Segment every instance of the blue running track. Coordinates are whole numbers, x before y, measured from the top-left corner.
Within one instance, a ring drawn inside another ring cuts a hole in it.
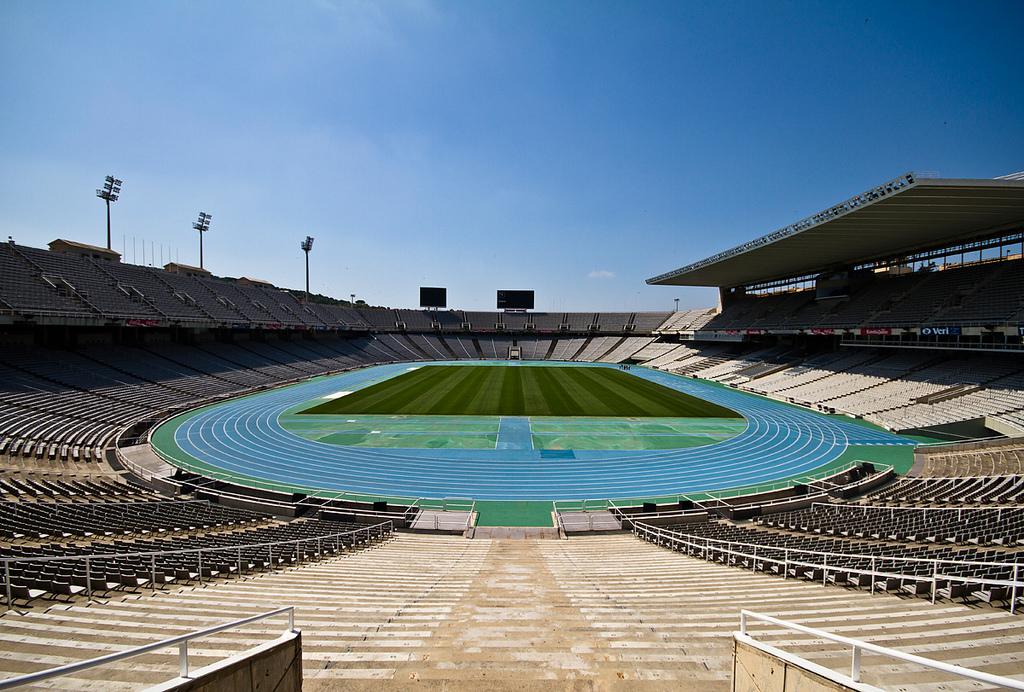
[[[229,402],[209,408],[186,420],[175,432],[175,443],[189,456],[230,473],[303,488],[397,497],[471,497],[477,500],[559,500],[639,497],[714,490],[764,482],[812,471],[838,458],[849,445],[913,445],[904,438],[663,372],[637,367],[631,374],[733,409],[748,421],[746,431],[724,442],[694,448],[652,451],[576,450],[572,458],[541,453],[520,443],[522,420],[503,420],[497,450],[354,448],[321,443],[287,432],[278,424],[278,417],[290,407],[343,390],[348,392],[407,371],[408,363],[377,366]]]

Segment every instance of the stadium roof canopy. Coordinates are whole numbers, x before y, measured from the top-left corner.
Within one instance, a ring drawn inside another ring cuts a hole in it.
[[[994,179],[950,179],[922,177],[914,173],[908,173],[813,216],[724,252],[647,280],[652,285],[736,287],[817,274],[831,270],[885,260],[995,236],[1024,223],[1024,179],[1017,175]]]

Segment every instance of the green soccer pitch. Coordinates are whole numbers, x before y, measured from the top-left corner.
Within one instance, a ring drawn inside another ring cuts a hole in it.
[[[726,408],[630,375],[613,368],[593,367],[523,366],[517,367],[423,366],[396,377],[306,409],[300,414],[359,415],[582,417],[650,418],[741,418],[738,414]]]

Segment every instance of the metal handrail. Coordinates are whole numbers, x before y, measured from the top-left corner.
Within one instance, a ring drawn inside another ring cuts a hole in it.
[[[128,557],[155,557],[159,556],[195,553],[244,550],[253,548],[272,547],[338,538],[357,534],[361,532],[368,532],[372,529],[387,526],[385,533],[393,533],[393,522],[387,521],[380,524],[363,527],[344,532],[304,538],[226,546],[220,546],[197,548],[187,548],[171,550],[105,553],[99,553],[84,555],[42,556],[28,556],[0,557],[0,564],[19,562],[41,562],[74,561],[88,559],[108,559]]]
[[[978,507],[927,507],[901,506],[845,504],[813,502],[811,508],[818,507],[827,507],[832,508],[841,507],[861,510],[866,515],[869,511],[888,512],[892,514],[898,511],[916,511],[926,515],[930,513],[957,512],[958,520],[963,512],[992,511],[997,511],[997,520],[1001,520],[1003,510],[1024,511],[1024,507],[1017,505],[998,505]]]
[[[920,665],[951,674],[1015,690],[1024,690],[1024,681],[974,670],[959,665],[942,662],[867,642],[850,638],[746,610],[740,610],[740,630],[738,634],[748,640],[757,642],[747,632],[747,619],[751,618],[852,647],[851,679],[855,682],[860,682],[861,650],[880,654],[903,661]]]
[[[167,505],[171,504],[178,505],[185,505],[199,503],[211,504],[209,500],[199,499],[193,499],[189,500],[181,499],[139,500],[120,500],[112,498],[107,500],[92,502],[79,502],[67,501],[45,502],[46,501],[27,503],[21,500],[0,500],[0,505],[25,506],[62,507],[73,506],[77,507],[100,506],[121,507],[137,505],[150,506]]]
[[[873,479],[880,475],[893,471],[893,467],[888,465],[880,465],[874,474],[849,484],[820,489],[812,494],[782,498],[765,502],[753,502],[726,505],[729,509],[738,510],[754,507],[768,508],[792,503],[801,500],[805,501],[824,496],[831,490],[861,485],[864,481]],[[691,510],[671,510],[666,512],[648,513],[641,515],[629,515],[613,501],[609,501],[609,510],[620,520],[641,516],[645,518],[681,516],[710,512],[720,505],[710,505],[702,508],[701,504],[717,501],[724,501],[726,497],[713,497],[708,500],[693,500],[696,506]],[[813,481],[823,480],[840,474],[863,463],[859,461],[848,462],[848,466],[842,470],[832,470],[827,473],[831,475],[806,480]],[[771,490],[752,492],[748,496],[754,496]],[[730,499],[744,497],[744,495],[734,495]],[[792,480],[787,483],[797,483]]]
[[[821,481],[841,474],[862,464],[863,460],[852,460],[834,468],[810,473],[795,478],[767,482],[752,487],[764,489],[742,492],[746,490],[750,490],[751,486],[703,492],[709,499],[699,501],[710,501],[737,498],[785,488],[794,484]],[[618,498],[613,500],[592,498],[554,500],[554,511],[589,511],[588,504],[596,503],[599,509],[612,511],[621,510],[622,503],[632,503],[648,501],[652,498]],[[875,464],[876,474],[883,473],[892,468],[891,466]],[[691,499],[686,493],[674,495],[675,501]],[[759,505],[769,503],[755,503]],[[785,501],[791,501],[791,497]]]
[[[166,640],[80,662],[0,681],[0,691],[75,673],[102,665],[119,661],[153,651],[173,646],[179,646],[179,677],[187,679],[189,671],[187,643],[191,640],[269,618],[284,613],[288,614],[288,632],[296,632],[294,625],[294,606],[287,606],[275,610]]]
[[[937,558],[920,558],[825,552],[786,547],[754,544],[693,536],[634,521],[633,532],[638,538],[660,545],[662,539],[704,551],[707,556],[713,551],[741,558],[748,558],[757,562],[781,565],[784,579],[788,576],[790,565],[822,570],[821,582],[826,585],[829,573],[848,573],[872,576],[871,592],[875,593],[875,577],[907,579],[917,582],[931,582],[931,600],[935,604],[940,581],[979,583],[1010,587],[1010,613],[1014,614],[1018,595],[1024,587],[1024,582],[1020,563],[953,560]],[[1013,579],[988,578],[979,576],[947,575],[941,570],[952,566],[975,566],[1012,569]],[[882,571],[877,568],[879,561],[931,565],[930,575]],[[870,561],[872,568],[854,567],[840,562],[851,560]],[[835,562],[828,564],[831,557]]]
[[[768,492],[789,487],[794,484],[804,484],[810,482],[825,480],[843,473],[864,463],[864,460],[853,460],[835,468],[799,476],[795,478],[768,482],[766,489],[756,491],[757,493]],[[741,497],[743,488],[736,488],[717,491],[711,491],[707,493],[711,498],[720,500],[730,498]],[[888,465],[876,464],[876,473],[883,473],[892,467]],[[758,484],[752,487],[761,488],[766,484]]]
[[[731,541],[695,536],[650,525],[637,521],[634,525],[634,534],[641,538],[640,533],[654,534],[660,537],[670,538],[700,548],[710,548],[718,551],[772,561],[776,560],[766,555],[749,555],[732,550],[732,546],[756,549],[772,550],[788,553],[798,553],[828,557],[884,560],[917,563],[985,566],[990,567],[1014,567],[1022,563],[1008,562],[976,561],[935,558],[920,558],[850,553],[837,553]],[[846,571],[857,571],[852,568],[831,564],[830,569]],[[899,575],[919,579],[922,575]],[[967,579],[964,577],[953,577],[960,580]],[[719,544],[715,546],[707,545],[712,543]]]
[[[226,546],[181,549],[162,551],[149,551],[59,556],[23,556],[0,558],[0,562],[2,566],[7,609],[13,609],[13,600],[11,590],[10,566],[12,563],[37,562],[85,562],[87,591],[88,599],[92,599],[92,577],[91,564],[92,560],[102,560],[132,558],[150,558],[151,585],[155,593],[156,587],[156,557],[188,554],[198,554],[200,569],[198,580],[202,583],[202,563],[203,553],[235,552],[240,569],[242,550],[265,548],[271,551],[274,547],[305,544],[313,542],[317,543],[317,554],[322,556],[324,540],[333,540],[336,546],[339,539],[365,532],[368,540],[373,539],[372,530],[381,529],[381,535],[391,535],[394,531],[394,524],[390,520],[379,524],[366,526],[340,533],[289,540]],[[268,553],[272,563],[272,553]]]
[[[920,453],[924,454],[934,450],[942,451],[946,448],[953,446],[983,443],[1007,442],[1011,443],[1004,445],[988,444],[975,450],[971,449],[955,450],[951,454],[957,451],[965,453],[989,453],[1002,450],[1006,447],[1015,447],[1022,443],[1022,435],[1013,436],[1005,435],[998,435],[993,437],[983,438],[971,438],[958,440],[934,442],[918,445],[914,448],[915,454]],[[916,478],[933,478],[922,476],[916,476]]]

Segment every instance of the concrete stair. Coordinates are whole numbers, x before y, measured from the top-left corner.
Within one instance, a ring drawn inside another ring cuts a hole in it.
[[[119,596],[103,603],[52,604],[37,601],[34,607],[0,617],[0,676],[7,677],[129,648],[286,605],[297,605],[296,623],[303,633],[305,689],[371,691],[399,689],[448,690],[508,689],[527,690],[727,690],[731,680],[731,639],[741,607],[1002,675],[1024,675],[1024,620],[1001,610],[883,595],[776,578],[685,557],[625,535],[590,535],[563,540],[467,539],[455,536],[400,534],[384,544],[323,562],[259,576],[210,585]],[[137,690],[177,675],[176,650],[168,650],[47,684],[58,689]],[[893,690],[966,690],[980,687],[865,654],[863,680]],[[282,617],[200,640],[190,646],[195,668],[277,636],[285,626]],[[849,671],[849,650],[766,626],[751,626],[751,632],[760,639],[842,672]]]

